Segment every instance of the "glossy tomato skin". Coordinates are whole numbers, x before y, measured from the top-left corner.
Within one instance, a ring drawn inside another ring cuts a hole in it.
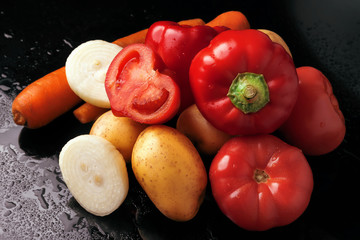
[[[304,212],[308,205],[310,200],[313,188],[313,178],[312,171],[306,159],[302,153],[298,148],[291,146],[274,136],[270,135],[254,135],[256,136],[234,137],[225,143],[213,160],[210,167],[209,176],[212,192],[217,204],[222,212],[237,225],[247,230],[260,231],[266,230],[274,227],[286,225],[294,221]]]
[[[105,88],[110,101],[112,111],[115,116],[124,116],[129,117],[138,122],[148,124],[161,124],[168,121],[177,114],[180,104],[180,92],[179,88],[174,80],[175,76],[171,71],[166,68],[161,60],[153,50],[144,44],[132,44],[121,50],[111,63],[107,72],[105,83]]]
[[[340,145],[344,138],[346,130],[344,117],[339,107],[339,103],[334,95],[331,84],[324,74],[316,68],[307,66],[297,68],[297,72],[299,80],[299,94],[297,102],[289,118],[280,129],[281,134],[283,135],[287,142],[303,150],[306,155],[320,155],[328,153],[334,150]]]
[[[280,127],[288,117],[296,102],[298,87],[298,81],[294,64],[292,59],[282,46],[271,41],[267,35],[259,31],[252,29],[239,31],[231,30],[222,32],[213,38],[209,46],[201,50],[194,58],[191,64],[189,74],[191,87],[194,95],[195,101],[200,111],[209,122],[217,128],[231,135],[241,135],[264,134],[272,133]],[[239,73],[247,73],[262,74],[268,87],[270,100],[263,108],[256,112],[246,114],[239,109],[233,104],[228,96],[229,89],[233,81]]]

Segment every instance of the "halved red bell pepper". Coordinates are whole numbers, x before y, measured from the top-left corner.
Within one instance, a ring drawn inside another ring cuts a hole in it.
[[[209,46],[201,50],[194,58],[190,67],[190,82],[196,103],[200,111],[209,122],[219,129],[233,135],[263,134],[274,132],[288,117],[296,102],[298,91],[298,80],[295,67],[292,59],[282,46],[271,41],[267,35],[257,30],[252,29],[239,31],[233,30],[225,31],[216,36],[211,42]]]
[[[296,220],[305,210],[309,204],[313,189],[313,176],[312,171],[305,157],[300,149],[289,145],[273,135],[254,135],[252,136],[234,137],[224,144],[212,161],[209,172],[209,177],[213,196],[217,204],[222,212],[237,225],[245,229],[250,230],[263,231],[274,227],[286,225]]]
[[[228,29],[225,27],[219,27],[213,28],[205,25],[197,26],[179,25],[178,23],[169,21],[158,21],[151,25],[146,36],[145,43],[158,53],[167,67],[176,72],[177,76],[176,78],[181,91],[181,104],[180,111],[181,111],[195,102],[194,101],[189,82],[189,70],[192,59],[202,48],[206,47],[217,34]]]
[[[165,67],[162,61],[152,49],[144,44],[133,44],[122,49],[114,59],[110,65],[106,75],[105,84],[106,91],[109,98],[112,111],[115,116],[127,116],[138,122],[149,124],[160,124],[169,120],[177,114],[180,104],[180,91],[174,80],[173,73]]]

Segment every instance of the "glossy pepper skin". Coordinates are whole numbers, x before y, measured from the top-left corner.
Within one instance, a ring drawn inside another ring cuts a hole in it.
[[[173,72],[167,69],[162,61],[152,49],[144,44],[139,43],[130,45],[121,50],[115,57],[111,63],[107,72],[105,82],[105,88],[110,101],[112,111],[115,116],[126,116],[138,122],[148,124],[161,124],[168,121],[177,114],[180,104],[180,91],[174,80],[174,76]]]
[[[296,102],[298,91],[298,80],[295,67],[292,59],[282,46],[274,42],[265,34],[257,30],[250,29],[241,31],[231,30],[225,31],[216,36],[211,42],[209,46],[201,50],[194,58],[191,64],[189,73],[190,81],[196,104],[205,118],[217,128],[232,135],[268,134],[277,130],[288,117]]]
[[[306,209],[309,203],[313,189],[313,176],[312,171],[305,157],[300,149],[289,145],[273,135],[256,135],[252,136],[234,137],[224,144],[212,161],[209,172],[209,177],[213,196],[220,209],[229,219],[242,228],[254,231],[263,231],[274,227],[286,225],[296,220]]]
[[[146,36],[145,44],[153,49],[160,56],[167,68],[175,71],[177,82],[181,91],[181,102],[180,111],[184,110],[187,107],[194,103],[194,101],[189,82],[189,70],[192,59],[200,50],[207,46],[210,42],[218,33],[228,29],[224,27],[218,27],[214,28],[204,25],[195,26],[181,25],[175,22],[169,21],[158,21],[151,25]]]
[[[297,72],[299,80],[299,96],[295,106],[290,116],[287,120],[280,128],[280,132],[289,143],[301,149],[306,155],[320,155],[328,153],[337,148],[342,142],[344,138],[346,130],[344,117],[339,107],[339,104],[335,96],[330,82],[326,76],[320,71],[313,67],[306,66],[297,68]]]

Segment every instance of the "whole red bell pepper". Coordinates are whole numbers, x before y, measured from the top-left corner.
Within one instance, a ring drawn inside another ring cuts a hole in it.
[[[169,120],[177,114],[180,104],[180,91],[174,80],[174,76],[173,72],[166,68],[163,62],[153,50],[144,44],[133,44],[124,48],[115,56],[108,69],[105,81],[105,88],[110,101],[112,111],[115,116],[124,116],[129,117],[138,122],[149,124],[159,124],[164,123]]]
[[[300,149],[289,145],[273,135],[255,135],[251,136],[235,137],[225,143],[212,161],[209,172],[209,177],[213,196],[221,211],[231,220],[240,227],[249,230],[263,231],[274,227],[286,225],[296,220],[306,209],[310,201],[313,188],[313,176],[312,171],[305,157]]]
[[[145,44],[151,47],[154,51],[158,53],[167,67],[176,72],[177,85],[179,85],[181,93],[181,102],[180,111],[184,110],[187,107],[194,103],[194,98],[193,98],[189,82],[189,70],[192,59],[202,48],[206,47],[215,36],[220,32],[228,29],[224,27],[218,27],[214,28],[204,25],[195,26],[181,25],[175,22],[169,21],[158,21],[151,25],[146,36]]]
[[[233,135],[263,134],[275,132],[288,117],[296,102],[298,90],[298,80],[295,67],[292,59],[282,46],[271,41],[267,35],[257,30],[249,30],[228,30],[217,35],[211,42],[209,46],[201,50],[194,58],[190,67],[190,82],[196,103],[200,111],[209,122],[219,129]]]
[[[328,153],[337,148],[342,142],[344,138],[346,130],[344,117],[339,107],[339,103],[334,95],[332,87],[330,82],[324,74],[316,68],[306,66],[297,68],[297,72],[299,80],[299,96],[295,106],[290,116],[280,128],[280,132],[287,142],[301,149],[306,155],[320,155]]]

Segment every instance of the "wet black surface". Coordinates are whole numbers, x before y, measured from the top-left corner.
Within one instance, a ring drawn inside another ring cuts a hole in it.
[[[360,239],[360,208],[357,196],[360,161],[359,135],[360,117],[360,2],[356,0],[330,1],[298,1],[260,1],[201,1],[196,3],[183,1],[179,4],[170,2],[165,3],[126,1],[90,3],[83,4],[76,2],[64,1],[35,3],[31,1],[22,4],[8,1],[0,5],[0,216],[0,239],[167,239],[261,239],[274,237],[284,239]],[[124,203],[116,212],[106,217],[96,217],[83,210],[72,197],[63,182],[58,164],[58,154],[62,146],[74,136],[88,132],[90,125],[81,125],[68,113],[42,129],[31,130],[15,126],[12,121],[10,109],[12,100],[26,85],[40,77],[64,65],[66,59],[74,47],[88,40],[101,39],[110,41],[148,27],[156,20],[169,20],[176,21],[198,17],[208,21],[227,10],[240,10],[247,16],[252,27],[270,29],[281,35],[290,47],[296,66],[311,65],[322,71],[331,82],[346,120],[347,133],[341,146],[332,153],[319,157],[307,157],[313,170],[315,186],[310,205],[303,215],[292,224],[264,232],[250,232],[242,230],[220,213],[208,189],[206,198],[197,216],[189,222],[179,223],[167,219],[158,212],[136,182],[130,171],[130,192]]]

